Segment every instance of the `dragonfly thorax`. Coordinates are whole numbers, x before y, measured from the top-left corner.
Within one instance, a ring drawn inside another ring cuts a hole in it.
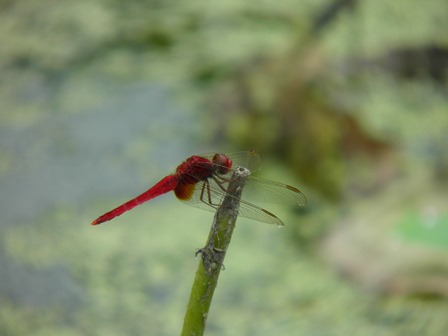
[[[200,181],[206,180],[212,176],[214,171],[211,161],[206,158],[198,156],[192,156],[185,161],[177,167],[176,172],[181,180],[185,183],[196,183]]]

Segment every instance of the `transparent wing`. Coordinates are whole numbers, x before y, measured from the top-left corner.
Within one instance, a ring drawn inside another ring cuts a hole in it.
[[[307,198],[301,191],[296,188],[289,185],[278,182],[250,176],[243,191],[243,200],[247,200],[251,202],[274,203],[301,206],[307,204]],[[252,172],[260,168],[262,161],[261,156],[257,153],[253,151],[244,151],[227,154],[223,154],[232,159],[232,166],[235,170],[239,166],[247,168]],[[215,153],[210,153],[202,155],[211,161]],[[233,173],[232,169],[223,177],[230,178]]]
[[[226,195],[225,188],[227,190],[228,182],[219,185],[212,179],[205,181],[201,181],[192,185],[185,186],[188,190],[189,198],[178,198],[185,203],[191,206],[205,210],[214,212],[222,203]],[[239,216],[274,225],[278,226],[282,226],[284,225],[282,221],[272,213],[249,202],[243,199],[240,199]]]
[[[264,209],[246,201],[242,198],[240,201],[239,215],[243,217],[270,224],[278,226],[284,226],[284,223],[276,216],[272,213]]]
[[[247,181],[243,191],[243,199],[246,199],[252,202],[271,203],[284,204],[288,205],[301,206],[307,204],[307,198],[301,191],[296,188],[289,185],[278,182],[250,176]]]

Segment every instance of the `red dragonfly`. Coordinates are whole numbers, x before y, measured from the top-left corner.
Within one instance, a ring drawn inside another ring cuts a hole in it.
[[[172,190],[178,199],[192,206],[203,209],[213,211],[219,207],[226,195],[226,191],[233,171],[233,167],[243,167],[248,169],[252,172],[258,169],[261,164],[261,158],[258,153],[251,151],[244,151],[231,154],[207,154],[196,156],[192,156],[178,166],[175,173],[165,177],[147,191],[101,216],[92,222],[93,226],[110,220],[143,203]],[[304,194],[294,187],[277,182],[249,176],[244,187],[240,202],[239,215],[251,219],[283,227],[283,222],[272,213],[249,202],[268,202],[297,205],[305,205],[307,200]]]

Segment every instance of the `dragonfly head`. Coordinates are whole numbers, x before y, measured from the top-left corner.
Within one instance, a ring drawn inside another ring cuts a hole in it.
[[[217,173],[222,174],[227,174],[231,168],[232,166],[232,161],[230,158],[223,154],[216,154],[213,156],[212,163],[217,167],[216,169]]]

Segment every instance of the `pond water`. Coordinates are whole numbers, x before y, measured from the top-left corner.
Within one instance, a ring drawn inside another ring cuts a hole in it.
[[[95,198],[113,197],[123,193],[143,191],[150,181],[149,176],[157,177],[168,173],[193,150],[195,125],[190,112],[175,104],[166,90],[149,84],[134,85],[126,87],[120,86],[112,88],[103,103],[89,109],[70,113],[63,111],[43,111],[38,119],[24,125],[14,125],[0,126],[0,152],[6,162],[0,172],[0,212],[2,216],[1,225],[16,225],[20,223],[32,223],[33,219],[52,207],[64,204],[82,209]]]

